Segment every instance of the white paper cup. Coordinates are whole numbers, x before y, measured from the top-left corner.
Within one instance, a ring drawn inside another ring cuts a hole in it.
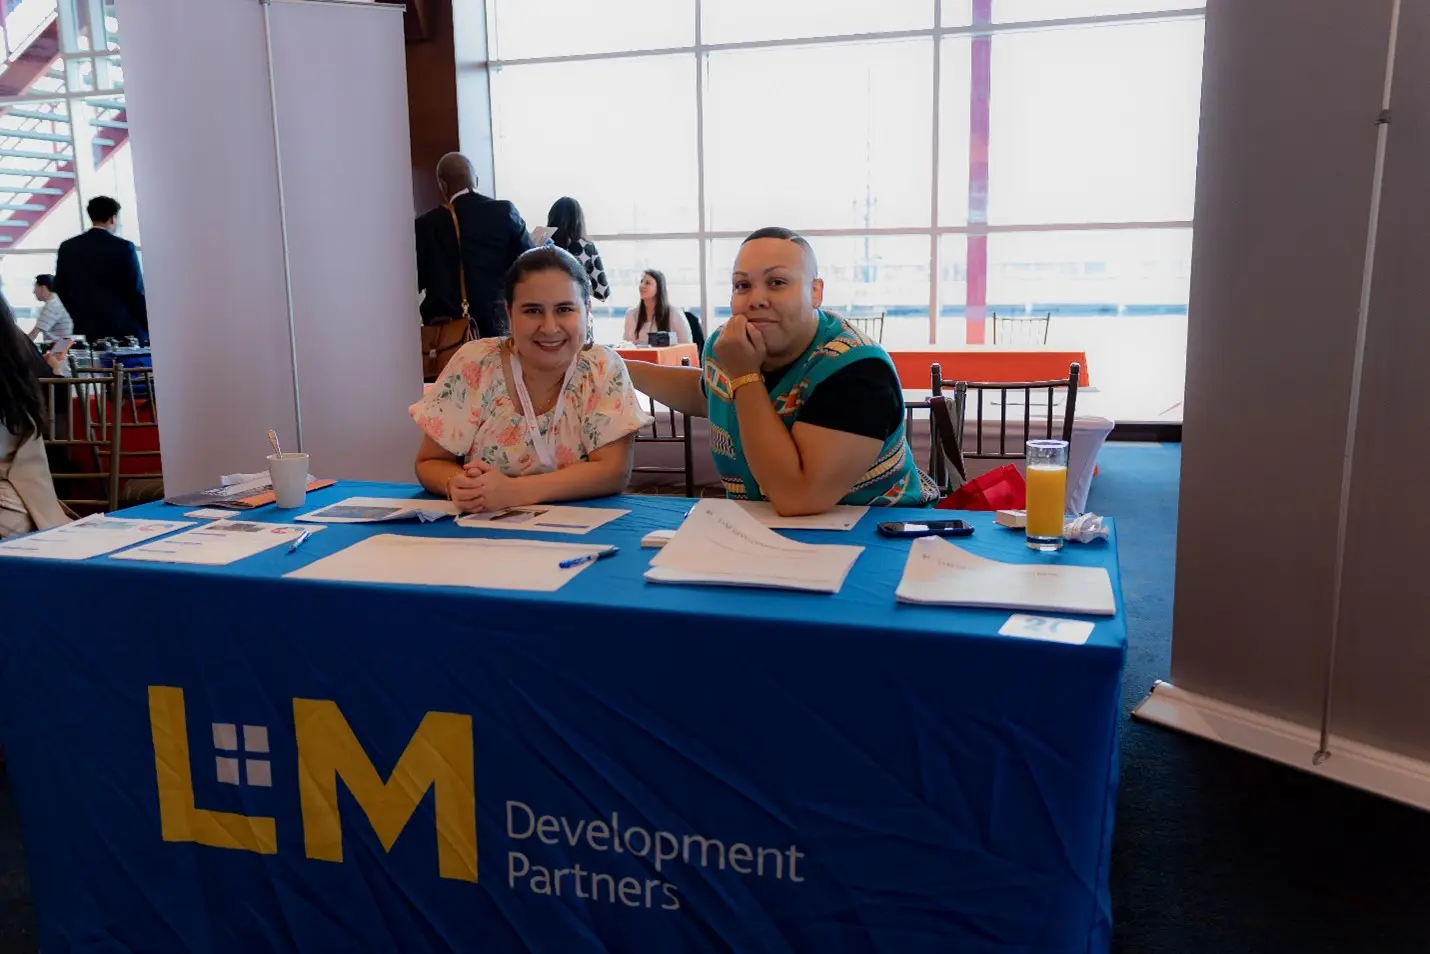
[[[309,455],[304,453],[285,453],[280,456],[268,455],[269,470],[278,508],[289,509],[301,507],[305,504],[309,471]]]

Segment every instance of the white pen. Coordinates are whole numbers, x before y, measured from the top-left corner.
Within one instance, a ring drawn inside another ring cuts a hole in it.
[[[311,535],[311,530],[304,530],[290,545],[288,549],[289,554],[294,553]]]

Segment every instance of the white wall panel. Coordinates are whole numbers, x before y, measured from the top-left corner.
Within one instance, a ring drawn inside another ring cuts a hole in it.
[[[166,491],[183,492],[214,484],[221,473],[261,469],[266,451],[265,429],[272,426],[292,440],[296,424],[283,276],[271,112],[260,8],[256,0],[120,0],[117,17],[124,25],[126,99],[134,154],[136,189],[145,223],[144,263],[157,384]]]
[[[137,191],[145,222],[145,255],[167,492],[174,493],[211,485],[221,473],[262,469],[269,426],[294,447],[301,407],[305,449],[314,455],[314,472],[339,478],[409,479],[417,437],[405,417],[405,407],[420,394],[401,7],[280,2],[270,5],[279,126],[293,281],[299,383],[295,394],[262,4],[254,0],[120,0],[119,19],[124,25],[126,88],[134,148]]]
[[[346,7],[323,3],[274,3],[271,8],[279,125],[295,303],[300,398],[306,449],[313,457],[315,471],[331,477],[413,481],[412,461],[420,438],[405,409],[422,395],[404,46],[401,7]]]

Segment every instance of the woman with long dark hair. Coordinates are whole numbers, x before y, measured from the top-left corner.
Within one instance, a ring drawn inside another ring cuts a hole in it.
[[[7,302],[0,295],[0,539],[69,522],[56,497],[42,439],[45,417],[38,378],[53,374],[30,341],[16,325]]]
[[[693,339],[689,323],[683,311],[669,302],[666,278],[660,270],[648,269],[643,272],[639,288],[640,305],[627,310],[623,340],[638,343],[645,341],[649,332],[654,331],[674,332],[677,343],[692,343]]]
[[[601,301],[608,300],[610,288],[598,250],[588,237],[584,213],[579,203],[572,197],[566,196],[558,199],[549,210],[545,235],[553,244],[574,256],[586,270],[591,286],[591,298]]]

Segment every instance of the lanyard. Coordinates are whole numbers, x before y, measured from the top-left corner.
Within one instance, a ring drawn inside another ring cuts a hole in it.
[[[557,396],[555,409],[550,423],[544,436],[540,431],[529,393],[524,381],[519,357],[513,349],[510,360],[511,370],[517,397],[520,403],[529,439],[540,462],[547,473],[558,470],[555,453],[555,433],[565,407],[564,396],[574,374],[579,355],[568,368]]]

